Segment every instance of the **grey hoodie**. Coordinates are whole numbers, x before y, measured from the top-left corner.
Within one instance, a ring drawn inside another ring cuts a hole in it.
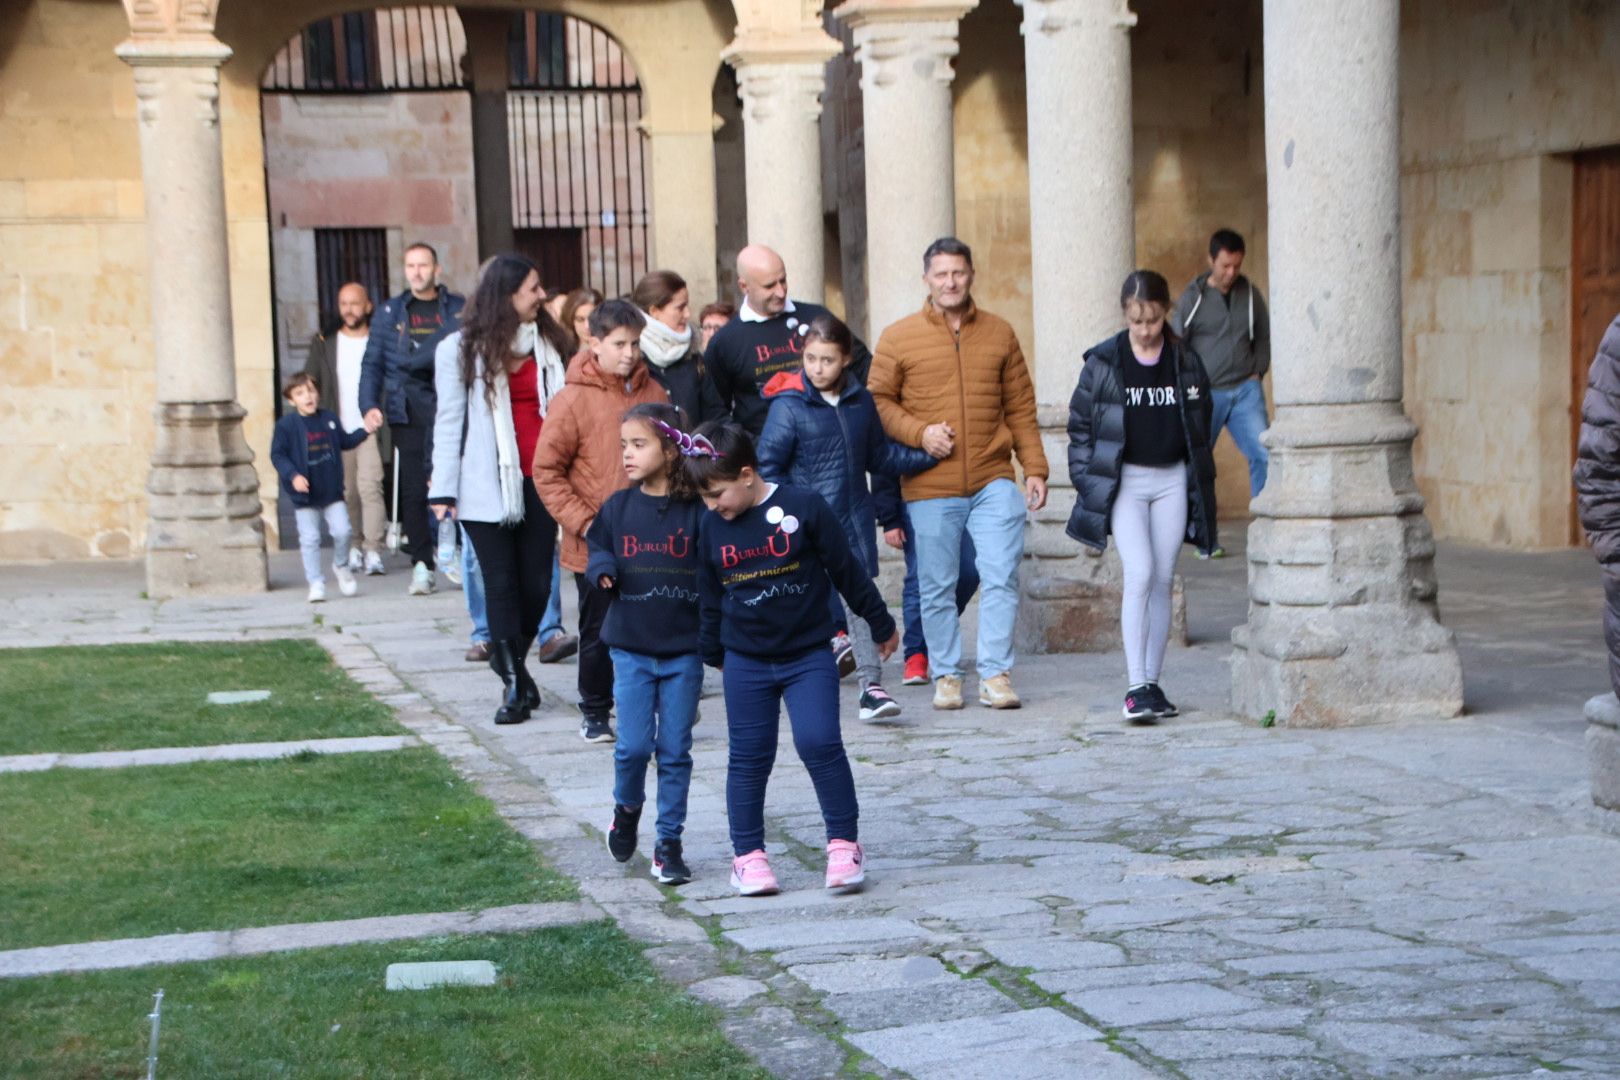
[[[1265,376],[1270,364],[1269,314],[1263,298],[1246,276],[1238,275],[1227,297],[1209,283],[1209,274],[1205,273],[1194,279],[1180,295],[1168,320],[1171,329],[1204,363],[1214,390],[1232,389],[1251,377]]]

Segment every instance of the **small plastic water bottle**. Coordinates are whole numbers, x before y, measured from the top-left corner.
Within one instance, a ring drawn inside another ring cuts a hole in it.
[[[447,515],[438,522],[437,562],[439,570],[454,582],[458,582],[460,577],[460,561],[457,551],[457,543],[459,530],[456,521]]]

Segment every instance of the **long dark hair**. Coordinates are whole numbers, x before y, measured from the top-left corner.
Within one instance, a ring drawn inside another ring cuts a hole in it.
[[[754,445],[745,429],[731,421],[714,420],[703,423],[694,432],[694,436],[703,436],[714,450],[713,456],[683,457],[681,463],[693,488],[700,494],[714,481],[726,482],[737,479],[744,468],[758,469],[758,462]]]
[[[526,256],[513,253],[493,256],[481,269],[474,294],[463,309],[461,323],[460,366],[463,385],[470,389],[477,374],[478,357],[483,357],[486,370],[493,371],[497,365],[504,366],[510,354],[511,344],[521,322],[511,300],[530,273],[539,274],[539,266]],[[536,319],[540,335],[566,361],[568,354],[568,337],[542,305]],[[494,380],[489,378],[485,380],[485,400],[494,407]]]
[[[690,475],[682,463],[683,459],[678,445],[654,423],[659,422],[683,432],[687,430],[682,411],[676,406],[659,402],[637,404],[622,416],[621,423],[634,421],[642,423],[658,438],[666,460],[666,475],[671,499],[692,500],[698,498],[698,492],[692,483]]]
[[[570,348],[564,355],[565,360],[578,352],[582,344],[574,328],[575,317],[579,308],[587,303],[595,307],[604,302],[603,294],[594,288],[580,287],[569,292],[561,309],[560,318],[561,328],[568,337]]]

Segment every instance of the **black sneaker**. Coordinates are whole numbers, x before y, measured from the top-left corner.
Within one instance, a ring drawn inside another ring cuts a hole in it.
[[[681,841],[661,839],[655,845],[651,872],[653,877],[662,884],[676,885],[688,883],[692,878],[692,873],[683,860]]]
[[[609,852],[619,862],[627,862],[636,852],[638,823],[642,812],[641,807],[629,808],[615,804],[613,818],[606,836],[606,841]]]
[[[1147,689],[1154,695],[1154,704],[1156,715],[1160,718],[1169,718],[1179,715],[1178,707],[1168,700],[1161,687],[1156,683],[1149,683]]]
[[[583,740],[593,743],[611,743],[615,741],[616,737],[607,717],[603,716],[599,717],[586,716],[581,720],[580,735]]]
[[[856,670],[857,662],[852,642],[847,633],[839,632],[831,639],[830,646],[832,650],[840,679],[848,676]]]
[[[1124,699],[1123,717],[1133,724],[1151,725],[1157,722],[1158,714],[1155,708],[1157,701],[1148,684],[1129,689]]]
[[[859,720],[870,721],[897,716],[902,712],[901,707],[881,685],[875,683],[868,686],[862,693],[859,700]]]

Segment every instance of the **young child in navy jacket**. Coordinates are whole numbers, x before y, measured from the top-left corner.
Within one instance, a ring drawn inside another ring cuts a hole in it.
[[[703,679],[698,636],[698,563],[695,544],[703,508],[680,464],[680,413],[671,405],[645,402],[628,410],[619,426],[624,472],[633,485],[608,497],[587,530],[587,579],[610,598],[600,635],[613,660],[613,695],[620,724],[615,749],[614,813],[606,838],[610,853],[621,863],[635,855],[649,759],[657,758],[657,823],[651,875],[664,884],[681,884],[691,880],[681,843],[692,768],[691,744]]]
[[[346,562],[352,527],[344,500],[343,451],[356,447],[368,437],[364,428],[345,433],[336,415],[319,408],[319,387],[313,375],[301,371],[286,382],[282,394],[295,408],[283,414],[274,427],[270,458],[279,476],[283,495],[294,507],[302,560],[309,588],[307,600],[312,603],[326,600],[325,578],[321,565],[321,521],[325,520],[337,554],[332,569],[344,596],[356,594],[357,583]]]
[[[832,632],[831,593],[835,586],[857,616],[867,621],[880,656],[886,659],[899,644],[895,623],[828,504],[813,491],[791,485],[767,483],[760,475],[753,445],[741,428],[727,422],[702,425],[683,464],[709,509],[699,524],[700,647],[704,662],[723,670],[729,741],[727,807],[734,854],[732,883],[742,895],[764,895],[779,891],[764,849],[763,799],[776,754],[781,704],[787,704],[795,748],[810,774],[826,826],[828,862],[825,883],[828,889],[850,889],[864,881],[864,853],[858,841],[858,808],[851,770],[840,736],[837,665],[826,644]]]

